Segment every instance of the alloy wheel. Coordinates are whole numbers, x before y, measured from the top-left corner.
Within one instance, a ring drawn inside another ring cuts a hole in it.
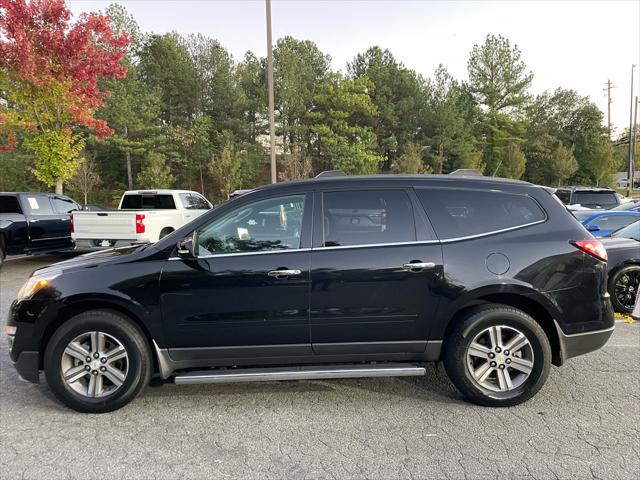
[[[614,293],[619,304],[629,311],[633,310],[636,295],[637,295],[640,288],[640,269],[631,269],[621,274],[616,280],[614,288]]]
[[[83,396],[91,398],[104,397],[113,393],[121,387],[126,379],[129,367],[129,361],[126,349],[118,339],[106,333],[97,331],[90,331],[82,334],[73,339],[64,350],[61,361],[61,373],[63,381],[68,388]]]
[[[467,369],[475,383],[488,390],[499,392],[506,392],[520,387],[529,377],[532,371],[534,363],[534,355],[532,346],[525,334],[515,328],[504,325],[497,325],[485,329],[476,335],[467,349],[466,356]]]

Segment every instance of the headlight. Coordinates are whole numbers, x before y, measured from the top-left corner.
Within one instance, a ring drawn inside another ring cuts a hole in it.
[[[20,301],[31,298],[36,293],[49,285],[51,281],[57,277],[62,273],[59,271],[53,271],[45,274],[32,276],[22,286],[17,295],[17,300]]]

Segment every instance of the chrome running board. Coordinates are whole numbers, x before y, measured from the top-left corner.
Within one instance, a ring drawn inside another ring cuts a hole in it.
[[[181,384],[230,383],[293,380],[307,380],[353,378],[381,377],[420,376],[425,375],[425,368],[409,364],[390,363],[382,364],[343,365],[333,366],[309,366],[241,369],[211,370],[182,373],[175,376],[175,384]]]

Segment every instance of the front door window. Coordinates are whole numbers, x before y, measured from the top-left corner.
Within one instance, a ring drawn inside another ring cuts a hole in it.
[[[234,253],[268,251],[300,249],[300,245],[305,199],[305,195],[294,195],[263,200],[245,205],[233,210],[200,230],[196,233],[195,248],[197,257],[205,257],[215,255]]]

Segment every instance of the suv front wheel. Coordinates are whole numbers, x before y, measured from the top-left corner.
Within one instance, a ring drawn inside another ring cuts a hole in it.
[[[80,412],[93,413],[102,413],[115,410],[127,404],[150,382],[153,366],[151,355],[145,336],[136,325],[129,320],[112,311],[95,310],[79,314],[66,322],[54,333],[47,346],[44,357],[44,368],[47,382],[55,395],[68,406]]]
[[[536,394],[544,384],[549,373],[551,361],[551,351],[548,339],[543,329],[536,321],[523,311],[508,306],[492,305],[470,311],[455,324],[445,340],[444,363],[448,375],[456,387],[470,400],[481,405],[499,407],[513,406],[526,401]]]

